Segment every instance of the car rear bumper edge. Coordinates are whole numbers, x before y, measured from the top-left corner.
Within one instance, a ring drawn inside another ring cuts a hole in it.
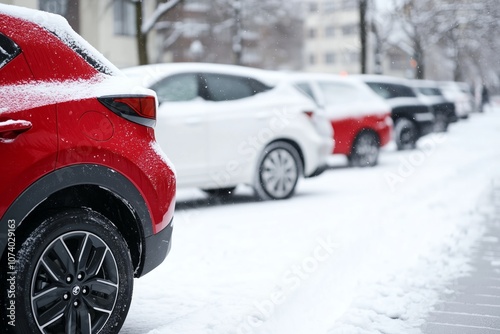
[[[144,260],[144,264],[140,273],[137,273],[137,277],[143,276],[161,264],[168,254],[171,248],[171,243],[173,227],[173,217],[169,224],[163,229],[159,232],[148,237],[146,236],[144,250],[145,248]]]

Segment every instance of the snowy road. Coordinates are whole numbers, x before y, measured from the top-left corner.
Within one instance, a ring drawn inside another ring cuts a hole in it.
[[[246,188],[240,189],[232,204],[216,202],[209,203],[199,191],[180,191],[175,221],[173,248],[168,258],[159,268],[135,282],[134,299],[122,332],[126,334],[195,333],[317,334],[350,333],[420,333],[419,327],[447,280],[467,272],[470,245],[484,232],[483,221],[488,218],[489,192],[494,182],[500,183],[500,109],[484,114],[473,114],[470,119],[451,126],[448,134],[428,136],[419,142],[419,149],[415,151],[397,152],[391,147],[386,149],[380,157],[380,165],[374,168],[358,169],[345,168],[341,159],[332,159],[333,168],[315,179],[301,180],[295,196],[289,200],[270,202],[255,202]]]

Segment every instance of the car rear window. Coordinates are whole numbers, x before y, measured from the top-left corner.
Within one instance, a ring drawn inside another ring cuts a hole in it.
[[[0,68],[4,67],[4,66],[17,56],[21,51],[19,47],[17,46],[15,42],[14,42],[6,36],[0,33]]]
[[[108,75],[113,75],[114,71],[110,68],[102,61],[95,55],[90,51],[84,47],[69,34],[63,31],[52,32],[64,43],[79,55],[91,66],[99,72]]]

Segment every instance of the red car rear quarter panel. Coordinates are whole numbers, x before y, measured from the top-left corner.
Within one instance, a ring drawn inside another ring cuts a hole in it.
[[[363,118],[348,117],[336,120],[332,120],[331,122],[334,132],[335,146],[333,152],[335,154],[342,154],[346,155],[350,154],[351,148],[356,135],[363,127]]]
[[[342,154],[346,155],[350,154],[352,146],[356,137],[360,131],[366,129],[374,131],[378,136],[380,141],[380,145],[383,146],[389,142],[391,137],[391,126],[386,122],[386,118],[390,116],[390,114],[379,114],[375,115],[371,115],[356,117],[349,117],[331,121],[334,131],[335,145],[333,153],[336,154]]]
[[[58,104],[57,110],[59,127],[59,155],[57,163],[57,169],[74,164],[94,164],[106,166],[120,173],[130,180],[141,193],[147,204],[153,223],[153,232],[156,233],[166,227],[173,216],[175,192],[175,180],[173,172],[151,145],[154,141],[154,134],[152,129],[126,120],[110,111],[95,99],[85,99],[76,103],[68,102]],[[88,124],[94,124],[94,128],[88,128]]]

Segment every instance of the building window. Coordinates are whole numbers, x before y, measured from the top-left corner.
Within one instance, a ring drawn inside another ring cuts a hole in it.
[[[360,56],[359,52],[351,51],[353,52],[347,52],[344,54],[345,60],[345,62],[349,64],[350,63],[356,63],[360,61]]]
[[[334,64],[336,59],[335,54],[330,52],[329,52],[325,54],[325,63],[328,64]]]
[[[325,36],[327,37],[331,37],[335,36],[335,27],[333,26],[327,26],[325,29]]]
[[[316,58],[314,54],[310,54],[309,57],[309,64],[311,65],[315,65],[316,63]]]
[[[342,9],[346,10],[351,9],[356,9],[357,7],[357,1],[355,0],[342,0]]]
[[[68,8],[68,0],[39,0],[39,9],[48,12],[53,13],[64,16],[66,17]]]
[[[342,34],[346,36],[353,35],[357,34],[358,32],[358,25],[354,24],[349,24],[351,25],[346,25],[342,26]]]
[[[325,3],[324,1],[323,8],[325,13],[331,13],[335,11],[337,7],[335,2],[333,1],[326,1]]]
[[[308,36],[310,39],[314,39],[316,36],[316,29],[312,28],[309,28],[308,31]]]
[[[309,12],[312,13],[317,13],[318,11],[318,3],[316,2],[310,2],[309,5]]]
[[[135,7],[134,3],[126,0],[116,0],[113,2],[114,10],[114,34],[119,35],[133,36],[136,34],[135,21]]]

